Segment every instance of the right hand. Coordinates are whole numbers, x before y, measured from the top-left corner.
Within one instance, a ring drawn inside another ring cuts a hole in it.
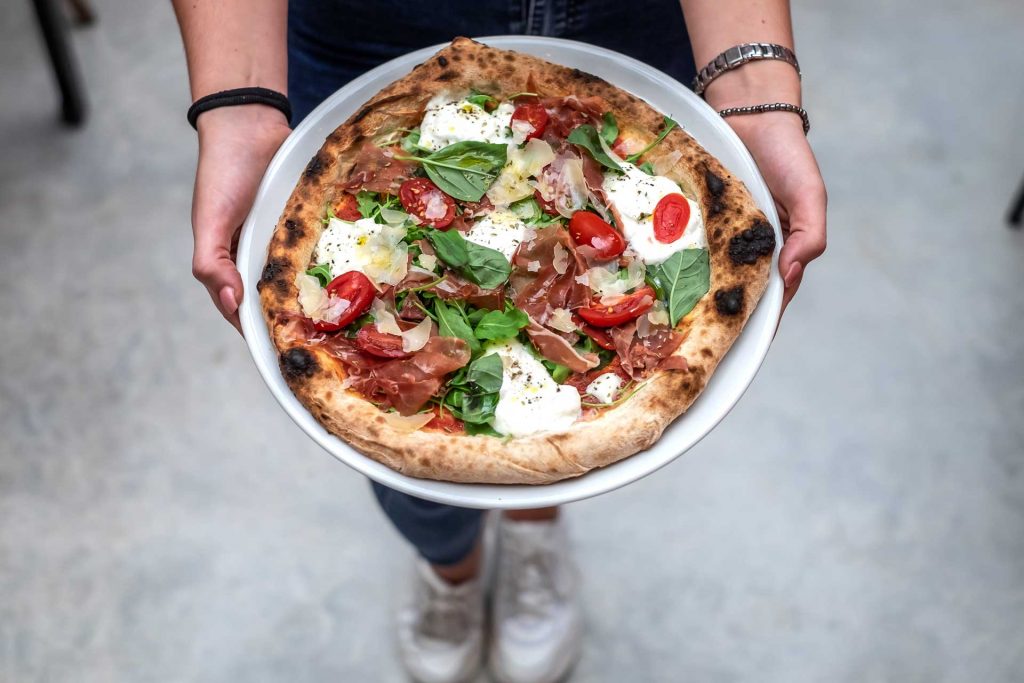
[[[202,114],[197,121],[199,136],[199,158],[193,197],[192,216],[194,243],[192,270],[194,275],[207,289],[215,305],[228,322],[241,332],[238,310],[243,294],[243,285],[234,261],[238,232],[251,207],[261,179],[274,154],[291,131],[283,114],[269,106],[254,104],[214,109]]]

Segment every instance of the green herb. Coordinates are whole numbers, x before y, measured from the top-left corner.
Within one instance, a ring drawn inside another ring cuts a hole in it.
[[[678,126],[676,122],[665,115],[663,129],[656,139],[639,152],[629,156],[626,160],[631,163],[634,163],[664,139],[672,129]]]
[[[442,299],[436,299],[435,311],[439,328],[439,334],[443,336],[460,338],[467,342],[472,353],[476,355],[480,350],[480,343],[475,336],[472,328],[467,320],[463,309],[456,304],[446,304]]]
[[[504,283],[511,273],[510,263],[501,252],[466,240],[461,233],[455,230],[444,231],[438,230],[428,230],[426,235],[440,260],[458,272],[464,277],[484,289],[493,289]]]
[[[514,308],[509,312],[495,311],[489,311],[481,318],[474,331],[476,338],[482,340],[498,340],[512,338],[516,336],[519,330],[529,324],[529,318],[523,311]]]
[[[457,199],[473,202],[479,201],[506,163],[507,149],[506,144],[465,141],[452,144],[425,157],[411,156],[395,156],[396,159],[416,161],[422,164],[429,178],[444,192]]]
[[[479,424],[470,422],[466,422],[464,426],[466,433],[470,435],[486,435],[499,438],[504,438],[504,436],[498,432],[488,423]]]
[[[656,174],[654,168],[653,163],[648,161],[639,165],[638,168],[645,173],[652,176]]]
[[[512,100],[520,97],[527,96],[531,96],[535,97],[539,94],[531,92],[519,92],[511,94],[507,98],[508,100]]]
[[[456,374],[449,383],[449,390],[442,401],[455,416],[464,421],[468,433],[484,433],[497,435],[489,425],[493,419],[503,379],[503,368],[501,358],[496,353],[477,358],[463,371]]]
[[[333,209],[329,204],[326,208],[326,214],[325,218],[321,219],[324,225],[329,225],[330,221],[336,218],[336,216],[333,211]]]
[[[622,172],[623,168],[607,154],[601,144],[601,138],[599,134],[593,126],[589,124],[584,124],[579,126],[570,133],[567,139],[569,142],[585,148],[593,157],[596,160],[604,166],[615,171]]]
[[[421,151],[426,151],[419,145],[420,139],[420,131],[417,129],[412,129],[401,141],[400,146],[406,153],[414,154]]]
[[[328,283],[332,280],[331,268],[329,263],[322,263],[307,269],[306,274],[310,276],[316,277],[319,282],[321,287],[326,287]]]
[[[613,145],[618,136],[618,132],[619,132],[616,120],[611,112],[606,112],[603,116],[603,125],[600,132],[600,136],[609,147]]]
[[[508,208],[528,225],[537,228],[544,227],[560,222],[560,216],[552,216],[544,213],[534,197],[529,197],[510,204]]]
[[[655,284],[655,290],[661,289],[665,293],[671,325],[675,326],[696,304],[710,290],[710,272],[708,249],[687,249],[674,254],[661,264],[648,266],[648,274]]]
[[[356,196],[357,205],[360,213],[364,218],[370,218],[380,211],[380,203],[377,198],[377,194],[369,191],[360,191]]]
[[[544,359],[542,359],[542,363],[556,383],[561,384],[565,382],[572,373],[571,369],[566,366]]]
[[[466,98],[467,101],[483,109],[487,110],[488,105],[491,103],[497,104],[497,99],[489,95],[476,91]]]

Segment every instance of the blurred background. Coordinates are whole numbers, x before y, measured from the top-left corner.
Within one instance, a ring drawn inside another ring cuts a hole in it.
[[[1024,678],[1024,238],[1004,220],[1024,171],[1024,5],[1015,0],[859,2],[795,0],[794,19],[815,148],[830,192],[829,251],[809,271],[758,378],[721,427],[674,464],[623,490],[571,506],[566,513],[582,564],[588,638],[573,681],[1018,681]],[[52,72],[28,0],[0,3],[0,666],[1,681],[402,681],[389,630],[393,594],[404,578],[410,554],[373,503],[367,482],[312,444],[279,408],[257,374],[242,340],[220,317],[191,273],[190,201],[197,142],[183,115],[190,101],[180,40],[169,3],[93,0],[98,22],[72,30],[73,48],[92,108],[84,128],[63,128]]]

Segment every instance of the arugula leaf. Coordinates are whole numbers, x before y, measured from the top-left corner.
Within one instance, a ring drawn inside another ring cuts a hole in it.
[[[463,310],[455,304],[446,304],[442,299],[436,299],[435,308],[440,336],[460,338],[467,342],[472,353],[477,354],[481,347],[479,342],[474,335],[473,330],[467,321]]]
[[[707,249],[688,249],[675,253],[662,263],[648,266],[648,273],[655,284],[656,292],[660,288],[667,296],[667,306],[671,323],[674,327],[696,304],[710,290],[710,273],[709,254]]]
[[[332,207],[329,204],[326,208],[326,215],[321,221],[325,226],[329,224],[331,220],[337,217],[334,212]]]
[[[466,240],[461,233],[455,230],[444,231],[438,230],[428,230],[426,235],[437,255],[445,264],[454,269],[467,279],[485,289],[493,289],[504,283],[511,273],[511,265],[501,252]]]
[[[497,103],[497,99],[489,95],[474,90],[471,95],[466,98],[467,101],[481,108],[486,110],[489,103]]]
[[[504,438],[504,436],[498,432],[488,423],[479,424],[471,422],[466,422],[464,425],[465,430],[468,435],[486,435],[499,438]]]
[[[589,124],[584,124],[579,126],[570,133],[567,139],[570,142],[586,149],[593,157],[596,160],[604,166],[612,170],[623,172],[623,168],[607,154],[602,147],[601,142],[601,137],[595,128]]]
[[[493,419],[503,379],[503,371],[501,359],[497,354],[490,354],[476,359],[453,377],[449,384],[449,390],[442,402],[458,418],[465,422],[467,433],[498,435],[489,424]]]
[[[639,165],[638,168],[645,173],[652,176],[656,174],[653,165],[649,160]]]
[[[515,308],[508,312],[496,311],[489,311],[479,321],[474,332],[477,339],[484,340],[497,340],[515,337],[520,329],[529,324],[529,318],[523,311]]]
[[[635,154],[628,156],[626,160],[630,163],[634,163],[645,154],[664,139],[672,129],[678,126],[677,122],[666,116],[665,115],[663,129],[657,138],[639,152]]]
[[[517,201],[509,205],[509,209],[525,222],[528,226],[535,227],[545,227],[552,224],[560,222],[561,216],[551,216],[543,212],[534,197],[528,197]]]
[[[425,157],[411,156],[395,156],[396,159],[416,161],[422,164],[429,178],[445,193],[457,199],[473,202],[479,201],[505,165],[507,154],[506,144],[474,141],[463,141],[448,146]]]
[[[572,373],[571,369],[566,366],[544,359],[542,359],[542,363],[546,368],[556,383],[561,384],[565,382]]]
[[[500,390],[503,380],[503,366],[501,358],[498,354],[493,353],[481,357],[468,366],[465,381],[469,384],[475,385],[480,391],[488,393],[496,393]]]
[[[603,116],[603,125],[600,131],[600,136],[609,147],[613,145],[618,136],[618,128],[616,120],[611,112],[606,112]]]
[[[357,205],[360,213],[364,218],[371,218],[379,211],[381,206],[376,193],[367,191],[360,191],[356,196]]]
[[[322,263],[307,269],[306,274],[310,276],[316,277],[319,282],[321,287],[326,287],[328,283],[332,280],[332,276],[330,263]]]
[[[417,129],[412,129],[401,141],[400,145],[403,150],[411,154],[421,151],[426,151],[419,145],[420,137],[420,131]]]

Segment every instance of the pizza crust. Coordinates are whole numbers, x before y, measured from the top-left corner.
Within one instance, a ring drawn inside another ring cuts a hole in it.
[[[298,399],[327,429],[373,459],[409,476],[458,482],[542,484],[573,477],[617,461],[653,445],[668,425],[692,404],[743,327],[765,289],[771,266],[771,249],[752,252],[741,234],[768,223],[744,186],[682,130],[676,128],[646,157],[654,161],[678,151],[682,157],[667,173],[700,203],[705,222],[711,262],[711,290],[677,326],[688,336],[675,354],[686,357],[688,371],[657,371],[632,398],[592,419],[575,423],[568,431],[514,439],[450,434],[434,431],[403,432],[391,426],[379,408],[342,388],[342,364],[321,349],[291,340],[285,329],[288,319],[300,315],[294,277],[306,269],[321,232],[325,203],[338,193],[334,186],[346,179],[361,141],[418,124],[425,103],[440,91],[467,92],[472,88],[502,97],[527,90],[527,82],[542,96],[599,95],[608,102],[624,134],[650,141],[662,125],[663,115],[638,98],[588,73],[548,63],[532,56],[491,48],[466,38],[458,38],[403,78],[387,87],[332,133],[306,168],[281,217],[270,244],[267,263],[258,286],[267,325],[280,355],[282,373]]]

